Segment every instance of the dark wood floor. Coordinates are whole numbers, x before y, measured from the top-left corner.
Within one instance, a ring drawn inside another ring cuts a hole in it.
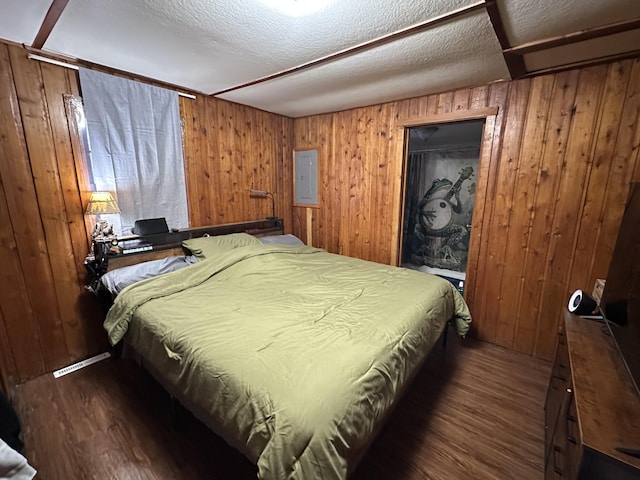
[[[387,479],[536,479],[543,478],[543,404],[550,367],[548,363],[486,343],[450,337],[446,351],[436,348],[353,476],[354,480]],[[186,479],[239,480],[256,478],[256,470],[248,461],[185,412],[177,430],[171,426],[170,403],[166,394],[146,373],[130,361],[109,359],[58,379],[46,375],[16,387],[15,404],[23,425],[24,454],[39,472],[38,479]]]

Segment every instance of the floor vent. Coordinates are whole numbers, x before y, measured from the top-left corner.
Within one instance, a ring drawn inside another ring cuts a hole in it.
[[[63,376],[83,368],[90,365],[98,362],[111,356],[110,352],[105,352],[92,357],[81,361],[53,372],[53,376],[56,378]]]

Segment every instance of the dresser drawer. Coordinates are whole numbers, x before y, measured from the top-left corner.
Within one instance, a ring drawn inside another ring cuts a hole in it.
[[[562,396],[561,406],[558,418],[554,426],[545,472],[545,478],[575,478],[580,459],[580,447],[579,434],[574,422],[570,422],[570,418],[576,418],[570,416],[571,409],[575,410],[573,387],[572,383],[568,382],[565,386]]]
[[[582,458],[582,454],[583,450],[581,445],[580,432],[577,416],[575,396],[571,390],[566,412],[560,420],[566,422],[565,466],[568,478],[577,478],[577,476]]]
[[[544,479],[547,480],[558,480],[570,478],[564,474],[566,473],[562,469],[562,465],[558,466],[558,462],[562,462],[561,453],[557,451],[552,451],[549,456],[549,460],[548,460],[546,465]]]
[[[571,374],[565,332],[560,332],[558,336],[550,380],[545,403],[545,462],[548,463],[550,454],[552,435],[555,426],[557,422],[566,399],[567,391],[570,384]]]
[[[557,341],[556,355],[555,356],[551,376],[567,382],[568,382],[571,377],[569,354],[565,334],[561,332],[558,334]]]
[[[552,432],[559,416],[567,386],[567,381],[555,377],[551,377],[547,394],[545,405],[545,450],[547,454],[550,447]]]

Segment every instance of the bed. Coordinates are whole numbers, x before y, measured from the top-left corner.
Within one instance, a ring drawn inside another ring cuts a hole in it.
[[[120,291],[104,322],[111,344],[124,342],[139,354],[146,368],[191,412],[257,465],[260,479],[344,479],[352,471],[387,415],[450,321],[461,336],[467,333],[471,319],[466,304],[451,283],[428,274],[332,254],[320,249],[297,244],[263,243],[248,234],[235,234],[188,240],[185,245],[199,260],[184,268],[133,283]]]

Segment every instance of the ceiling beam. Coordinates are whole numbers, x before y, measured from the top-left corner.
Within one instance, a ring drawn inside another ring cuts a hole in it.
[[[41,56],[47,59],[56,61],[60,65],[67,68],[81,67],[125,78],[176,91],[183,96],[188,96],[207,95],[201,92],[178,85],[122,70],[76,58],[40,50],[32,47],[24,46],[29,55]]]
[[[527,77],[532,77],[565,71],[573,69],[589,67],[629,59],[640,58],[640,48],[632,51],[616,54],[606,55],[601,57],[590,59],[580,61],[531,71],[527,72]]]
[[[510,43],[497,5],[496,0],[487,0],[486,5],[487,12],[492,25],[493,29],[500,44],[502,49],[506,49],[510,47]]]
[[[515,47],[505,49],[503,53],[523,55],[530,53],[570,44],[625,32],[640,28],[640,17],[629,20],[626,20],[602,26],[586,29],[563,35],[526,43]]]
[[[67,5],[69,0],[53,0],[50,7],[32,44],[32,47],[36,49],[42,49],[51,32],[58,21],[62,13]]]
[[[354,46],[276,73],[248,82],[231,87],[212,93],[211,96],[215,96],[244,88],[265,82],[331,62],[344,57],[367,50],[419,33],[467,14],[486,8],[486,2],[482,0],[469,5],[400,30]]]
[[[492,26],[503,52],[503,56],[511,77],[515,79],[524,77],[527,73],[524,61],[521,55],[506,54],[505,51],[510,50],[511,46],[499,10],[496,0],[487,0],[486,5],[486,9]]]

